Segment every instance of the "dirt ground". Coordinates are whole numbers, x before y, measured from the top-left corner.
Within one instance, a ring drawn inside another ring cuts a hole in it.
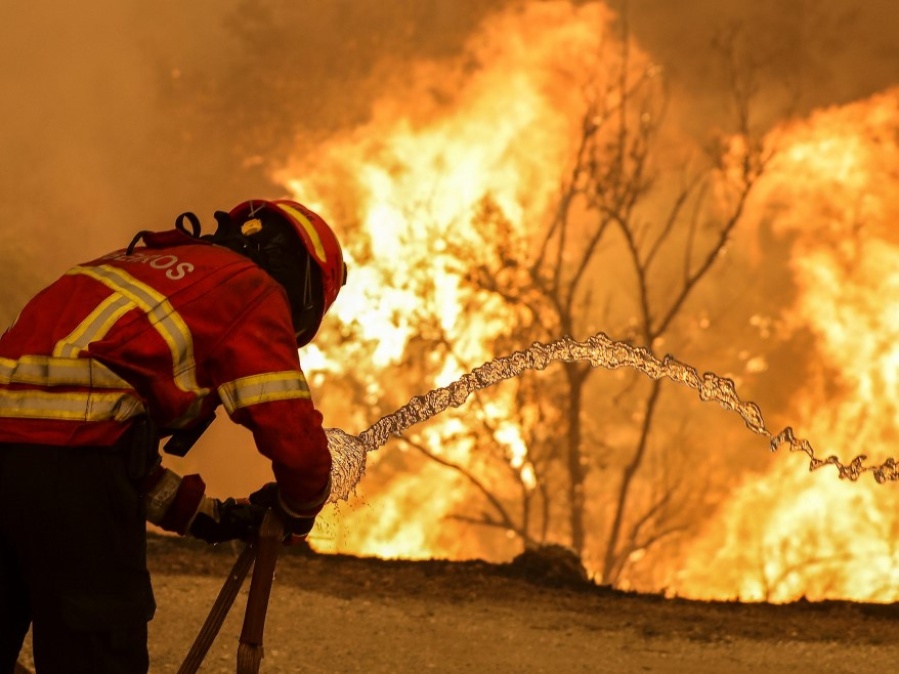
[[[580,568],[555,554],[527,554],[504,566],[479,562],[395,561],[324,555],[287,547],[279,559],[266,621],[262,673],[525,672],[691,673],[806,672],[835,673],[894,672],[899,661],[899,606],[835,602],[772,605],[699,602],[617,592],[579,577]],[[158,608],[150,629],[151,673],[177,672],[206,617],[241,548],[225,545],[213,548],[188,540],[151,536],[149,552]],[[200,671],[236,672],[236,655],[249,583],[248,578]],[[24,652],[21,662],[30,665],[30,653]]]

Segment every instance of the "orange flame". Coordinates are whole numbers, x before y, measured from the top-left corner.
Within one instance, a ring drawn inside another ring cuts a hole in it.
[[[899,93],[899,89],[841,108],[818,112],[805,122],[780,129],[770,137],[781,149],[756,204],[785,245],[792,246],[791,265],[800,294],[785,320],[793,330],[809,329],[815,337],[814,363],[805,382],[783,382],[796,386],[795,404],[796,424],[821,447],[844,453],[862,453],[878,461],[896,455],[899,436],[895,424],[899,407],[899,250],[895,223],[899,217]],[[675,592],[698,597],[788,601],[797,597],[895,601],[899,596],[898,495],[893,485],[879,486],[872,480],[845,484],[826,474],[802,475],[791,462],[781,460],[770,473],[747,482],[726,505],[721,516],[711,523],[670,586]]]
[[[487,345],[508,321],[508,309],[494,298],[473,296],[463,286],[457,258],[447,248],[471,250],[471,263],[476,264],[479,235],[471,222],[487,194],[523,234],[549,207],[576,136],[578,120],[569,111],[583,108],[583,90],[567,74],[598,55],[612,15],[597,3],[577,8],[565,3],[539,3],[516,12],[496,15],[472,40],[462,64],[418,63],[400,89],[374,102],[371,122],[316,149],[314,166],[299,161],[283,168],[275,177],[300,200],[320,208],[338,222],[359,223],[358,239],[371,242],[371,250],[359,254],[350,235],[349,283],[332,311],[340,321],[353,325],[360,338],[375,344],[368,360],[377,370],[402,362],[410,342],[422,328],[421,315],[437,316],[439,324],[430,328],[444,333],[454,349],[435,378],[410,393],[445,384],[493,356]],[[385,556],[492,556],[496,549],[484,550],[457,526],[450,537],[441,533],[447,515],[459,510],[466,493],[451,481],[435,493],[426,474],[395,476],[366,509],[342,510],[316,547]],[[510,394],[501,394],[477,414],[492,421],[524,485],[533,484],[533,469],[524,458],[519,428],[509,421],[514,404]],[[448,413],[420,433],[419,441],[448,460],[466,460],[473,448],[450,437],[462,422]],[[337,370],[341,367],[315,348],[306,358],[307,367]],[[465,306],[478,303],[477,317],[465,316]],[[383,393],[387,383],[375,384]]]
[[[574,110],[583,108],[583,92],[570,74],[595,58],[610,37],[611,14],[599,4],[531,3],[518,11],[494,16],[473,39],[463,63],[420,63],[411,68],[407,80],[374,102],[371,121],[316,148],[313,163],[298,159],[275,174],[293,195],[346,227],[351,280],[332,313],[359,340],[371,343],[371,351],[347,365],[313,346],[304,357],[306,368],[318,373],[371,368],[366,398],[373,407],[399,384],[378,375],[404,361],[426,314],[439,320],[426,328],[444,334],[454,356],[438,363],[438,377],[402,390],[415,394],[444,383],[495,355],[487,347],[508,318],[504,305],[466,290],[450,248],[468,248],[476,265],[478,235],[471,222],[485,194],[498,203],[517,232],[526,235],[550,206],[580,128]],[[789,249],[797,294],[794,307],[779,320],[787,334],[808,330],[815,339],[808,379],[782,383],[795,389],[791,423],[818,446],[883,456],[895,451],[899,374],[899,254],[899,150],[897,146],[897,91],[841,108],[821,111],[804,122],[778,128],[767,140],[780,149],[749,211]],[[747,478],[677,559],[655,559],[662,588],[691,597],[787,600],[800,596],[892,600],[898,598],[896,490],[869,482],[842,483],[824,472],[808,477],[791,457],[777,457],[768,473]],[[314,543],[319,550],[406,557],[504,558],[513,550],[445,519],[464,508],[467,496],[458,479],[430,465],[394,475],[383,485],[360,484],[362,506],[338,507]],[[525,457],[520,430],[510,421],[515,400],[501,392],[483,409],[449,413],[416,434],[416,442],[447,460],[469,460],[476,449],[453,434],[477,415],[494,423],[524,484],[533,486],[533,472]],[[777,379],[763,355],[747,356],[746,372]],[[648,67],[648,59],[635,46],[630,56],[635,67]]]

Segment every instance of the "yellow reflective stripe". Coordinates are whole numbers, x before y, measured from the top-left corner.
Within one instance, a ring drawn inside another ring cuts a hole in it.
[[[84,358],[62,358],[28,355],[16,360],[0,357],[0,384],[16,383],[43,386],[73,386],[99,388],[120,388],[131,389],[130,384],[96,360]]]
[[[245,377],[221,385],[217,390],[227,412],[231,414],[238,409],[260,403],[296,398],[303,399],[310,399],[310,393],[307,383],[302,373],[298,371],[286,371]]]
[[[276,206],[284,210],[296,220],[308,234],[313,244],[316,254],[317,259],[323,262],[327,260],[326,254],[320,237],[317,231],[309,219],[301,211],[283,203]]]
[[[73,332],[56,344],[53,351],[53,356],[75,357],[92,342],[103,338],[120,317],[135,307],[135,303],[118,293],[113,293],[90,313]]]
[[[143,413],[144,409],[140,400],[129,393],[118,392],[102,393],[55,393],[40,391],[20,391],[0,390],[0,417],[59,420],[98,421],[113,420],[121,422]]]
[[[189,328],[164,295],[150,286],[141,282],[123,270],[107,265],[100,265],[95,267],[75,267],[66,273],[71,275],[82,274],[98,281],[132,302],[145,313],[151,325],[165,341],[170,350],[173,363],[173,376],[175,384],[182,391],[193,393],[201,399],[208,394],[208,389],[199,387],[195,377],[195,364],[192,338]]]

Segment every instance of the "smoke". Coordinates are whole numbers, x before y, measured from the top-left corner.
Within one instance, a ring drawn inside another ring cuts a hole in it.
[[[51,2],[12,0],[0,8],[4,28],[0,142],[3,170],[0,186],[4,251],[20,260],[39,255],[53,260],[23,282],[31,289],[48,280],[73,256],[81,259],[123,242],[138,227],[166,227],[177,213],[190,208],[205,216],[255,193],[275,190],[262,167],[274,152],[292,153],[295,132],[313,129],[322,134],[363,120],[387,73],[401,74],[415,58],[452,57],[488,11],[524,3],[496,0],[492,2],[350,3],[335,1],[302,4],[264,0],[141,3],[93,2],[90,9]],[[699,129],[724,112],[722,75],[710,57],[712,37],[727,26],[742,25],[751,47],[772,56],[767,75],[797,78],[791,93],[805,109],[858,99],[895,83],[899,69],[899,49],[894,41],[899,11],[890,0],[779,3],[775,2],[630,0],[609,2],[614,11],[626,13],[632,34],[670,73]]]
[[[4,37],[0,49],[4,66],[0,79],[4,94],[0,107],[0,210],[5,216],[0,241],[7,257],[0,320],[7,322],[26,298],[70,264],[126,244],[131,234],[140,228],[166,229],[178,213],[191,209],[208,219],[213,211],[278,189],[265,176],[266,154],[292,150],[293,131],[307,126],[324,129],[359,118],[368,106],[357,85],[369,75],[380,56],[451,49],[483,11],[473,2],[454,3],[454,9],[437,2],[413,11],[403,3],[292,3],[232,0],[183,3],[122,3],[99,0],[87,8],[53,2],[12,0],[0,6]]]
[[[172,167],[152,150],[167,125],[180,125],[180,119],[168,119],[166,110],[159,105],[160,71],[162,63],[203,58],[190,38],[208,39],[196,29],[205,25],[199,13],[193,22],[179,22],[172,2],[149,5],[102,0],[87,7],[56,2],[7,2],[0,9],[5,38],[0,43],[3,97],[0,106],[0,156],[3,160],[0,187],[5,283],[0,319],[9,319],[22,300],[73,263],[125,244],[135,230],[169,223],[179,207],[169,195],[171,184],[193,182],[191,166]]]
[[[662,0],[623,0],[614,4],[627,7],[632,33],[665,67],[693,115],[697,131],[721,118],[727,103],[728,75],[712,43],[729,35],[735,35],[743,56],[754,67],[758,88],[768,99],[779,86],[777,105],[773,105],[767,123],[777,122],[776,115],[786,109],[799,116],[819,107],[849,103],[896,85],[899,69],[899,49],[893,36],[899,27],[899,8],[890,0],[801,0],[789,3],[766,0],[747,2],[740,0],[695,0],[673,3]]]

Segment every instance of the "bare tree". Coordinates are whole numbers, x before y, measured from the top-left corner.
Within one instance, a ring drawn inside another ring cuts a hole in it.
[[[480,257],[472,267],[470,250],[457,251],[471,287],[501,299],[516,320],[495,348],[521,347],[536,339],[551,339],[562,335],[583,336],[594,326],[605,322],[608,331],[650,348],[671,335],[697,287],[710,276],[741,219],[747,199],[766,165],[761,146],[752,139],[750,108],[754,92],[750,73],[733,68],[737,133],[710,146],[711,161],[695,169],[666,170],[659,137],[667,100],[663,80],[656,68],[632,64],[626,35],[617,59],[617,77],[586,88],[576,147],[553,209],[536,238],[516,232],[499,207],[486,195],[476,220],[483,237]],[[565,530],[572,549],[583,556],[589,544],[586,485],[592,469],[603,473],[603,483],[615,492],[600,548],[599,577],[604,583],[615,583],[632,554],[650,547],[685,527],[678,513],[691,497],[676,474],[659,478],[647,489],[638,489],[638,477],[644,473],[651,439],[657,430],[663,383],[630,381],[614,401],[622,417],[637,417],[639,430],[626,446],[584,428],[590,407],[588,382],[595,371],[588,363],[562,363],[562,376],[555,385],[560,403],[522,426],[528,454],[510,469],[519,487],[518,506],[514,509],[474,468],[448,461],[417,445],[430,458],[465,476],[484,497],[487,509],[479,515],[465,514],[465,520],[511,530],[526,544],[545,541],[548,533]],[[477,430],[479,447],[493,447],[496,459],[508,461],[488,424]],[[542,394],[524,380],[518,383],[518,403],[537,407]],[[601,284],[602,267],[614,257],[614,283]],[[566,495],[564,514],[560,514],[553,498],[563,488]],[[547,437],[546,425],[560,429],[561,437]],[[605,465],[605,456],[618,456],[615,468]],[[620,306],[626,297],[633,299],[625,311]],[[528,464],[527,483],[520,467]]]

